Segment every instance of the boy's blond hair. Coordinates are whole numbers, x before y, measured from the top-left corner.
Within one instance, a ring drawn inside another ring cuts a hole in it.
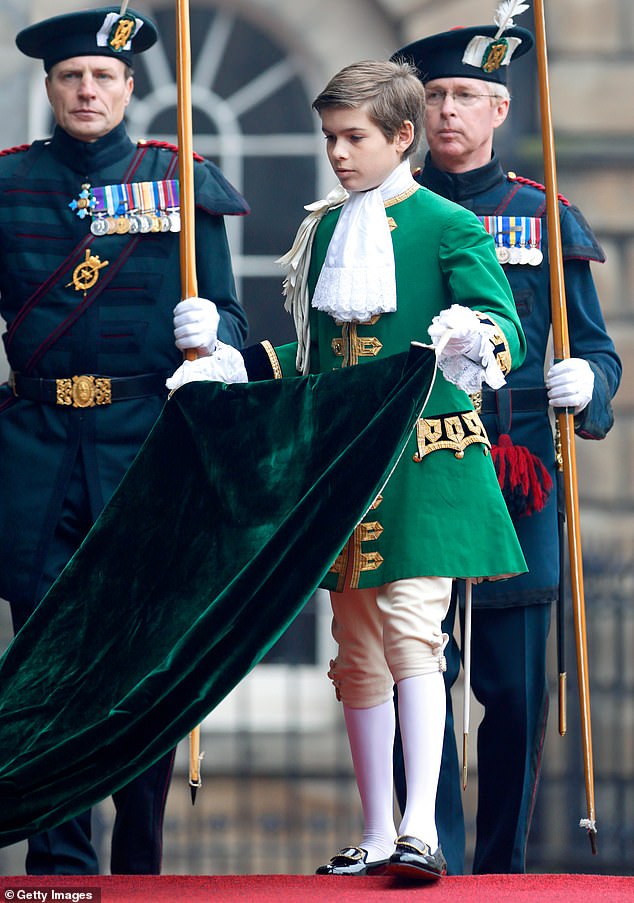
[[[424,89],[418,77],[416,68],[408,62],[402,61],[395,62],[389,61],[364,60],[345,67],[332,77],[326,86],[313,102],[312,106],[320,115],[323,109],[340,107],[352,109],[363,108],[374,123],[378,126],[389,141],[394,139],[405,120],[411,121],[414,127],[414,139],[403,155],[403,159],[409,157],[417,148],[422,133],[425,102]]]

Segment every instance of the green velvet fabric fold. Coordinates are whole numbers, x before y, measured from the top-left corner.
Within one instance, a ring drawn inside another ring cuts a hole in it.
[[[169,750],[207,715],[268,651],[305,604],[385,481],[421,411],[434,376],[434,354],[416,346],[408,352],[360,367],[313,376],[238,385],[191,382],[169,400],[143,448],[85,541],[0,661],[0,845],[11,843],[66,820],[114,792]]]

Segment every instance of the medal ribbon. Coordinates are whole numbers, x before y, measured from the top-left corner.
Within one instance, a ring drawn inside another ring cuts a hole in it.
[[[116,184],[95,187],[90,189],[91,194],[95,202],[90,211],[92,215],[106,214],[110,216],[121,215],[134,210],[141,210],[145,213],[170,210],[174,211],[180,208],[179,187],[178,180],[166,180]]]

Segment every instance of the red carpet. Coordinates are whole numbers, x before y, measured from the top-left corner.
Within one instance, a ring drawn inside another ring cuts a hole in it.
[[[449,877],[432,884],[403,884],[386,877],[368,878],[342,878],[283,875],[249,876],[166,876],[156,877],[135,876],[59,877],[53,879],[30,877],[0,877],[0,902],[28,900],[49,903],[54,900],[88,901],[92,903],[201,903],[250,903],[257,900],[272,903],[372,903],[380,901],[403,903],[424,899],[430,903],[560,903],[578,903],[585,900],[594,903],[634,903],[634,877],[583,875],[508,875]]]

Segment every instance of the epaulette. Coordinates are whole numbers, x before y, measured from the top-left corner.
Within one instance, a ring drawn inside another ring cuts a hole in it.
[[[10,155],[15,153],[24,152],[30,149],[31,144],[25,144],[17,146],[1,150],[0,151],[0,156]]]
[[[175,153],[178,153],[178,147],[171,143],[162,141],[141,139],[137,143],[138,146],[143,146],[156,147],[170,150]],[[198,162],[205,162],[205,158],[195,152],[193,154],[194,159]]]
[[[546,190],[545,186],[533,180],[519,176],[515,173],[511,171],[507,172],[508,180],[533,187],[541,191],[545,192]],[[566,197],[559,193],[558,194],[558,199],[565,206],[571,206],[571,202]]]

